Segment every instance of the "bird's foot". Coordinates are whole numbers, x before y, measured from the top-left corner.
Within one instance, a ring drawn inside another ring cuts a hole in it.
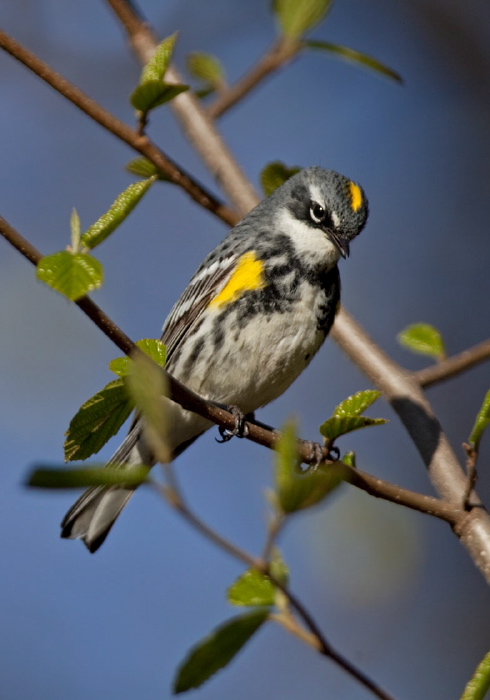
[[[219,426],[218,429],[221,439],[215,438],[218,443],[222,443],[227,442],[234,437],[244,438],[248,436],[249,432],[249,429],[247,425],[247,420],[253,419],[253,413],[244,414],[237,405],[232,405],[227,407],[227,410],[232,413],[235,419],[235,424],[233,429],[231,430]]]
[[[316,442],[306,440],[305,445],[309,451],[308,462],[311,468],[315,469],[326,459],[336,461],[339,459],[340,455],[338,448],[334,446],[329,449],[327,454],[324,447]]]

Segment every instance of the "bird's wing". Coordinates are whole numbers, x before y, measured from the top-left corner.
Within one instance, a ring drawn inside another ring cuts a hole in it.
[[[237,254],[230,254],[225,256],[221,256],[208,264],[203,265],[198,269],[181,296],[172,309],[162,329],[162,340],[167,348],[167,362],[171,359],[172,355],[187,336],[191,334],[199,323],[204,311],[215,296],[220,292],[232,275],[239,258]]]
[[[167,368],[173,355],[183,341],[199,323],[204,310],[215,296],[220,292],[232,275],[240,256],[232,253],[220,256],[210,264],[203,263],[191,279],[181,296],[175,304],[168,316],[163,327],[161,339],[166,346],[166,364]],[[128,437],[134,430],[139,431],[141,427],[139,411],[136,411],[130,426]]]

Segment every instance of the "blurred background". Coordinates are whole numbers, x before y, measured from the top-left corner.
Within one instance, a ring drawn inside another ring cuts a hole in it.
[[[310,37],[343,44],[375,56],[403,75],[403,86],[329,56],[311,51],[263,84],[219,122],[225,139],[255,185],[266,162],[280,159],[291,165],[320,165],[337,170],[362,183],[371,202],[370,222],[341,266],[343,302],[380,345],[400,363],[415,370],[427,363],[397,346],[396,335],[407,324],[423,320],[440,328],[450,355],[488,337],[490,136],[490,8],[485,0],[462,4],[457,0],[338,0],[327,19]],[[77,494],[29,491],[22,483],[35,462],[62,463],[63,434],[79,405],[113,378],[106,365],[119,351],[74,307],[35,280],[33,268],[6,243],[0,243],[0,424],[1,450],[0,529],[3,562],[0,571],[0,697],[10,699],[169,698],[174,669],[195,642],[237,611],[226,603],[224,592],[243,567],[197,535],[149,491],[140,490],[100,551],[91,557],[80,543],[59,540],[59,521]],[[490,611],[487,585],[449,529],[437,520],[373,499],[345,485],[325,506],[294,517],[280,542],[291,571],[291,586],[315,617],[331,644],[398,698],[457,699],[474,668],[490,645]],[[69,216],[75,205],[86,229],[132,180],[123,167],[135,155],[7,55],[0,54],[1,214],[45,254],[64,248],[69,239]],[[106,284],[93,297],[133,339],[157,336],[166,315],[200,261],[225,233],[225,227],[174,187],[156,185],[115,236],[97,250],[106,270]],[[141,72],[109,7],[97,0],[69,4],[60,0],[2,0],[0,14],[3,28],[130,125],[135,120],[128,98]],[[178,460],[178,474],[191,505],[211,525],[252,553],[261,550],[266,518],[264,491],[271,482],[272,454],[244,440],[217,445],[213,429]],[[342,698],[360,700],[372,697],[337,668],[271,624],[228,667],[192,696],[198,698]],[[266,0],[142,0],[141,8],[161,37],[180,29],[175,63],[183,70],[186,54],[196,49],[217,54],[234,82],[274,39],[275,27]],[[285,395],[258,415],[278,427],[289,415],[297,416],[303,438],[317,439],[317,428],[340,400],[370,384],[329,341],[309,368]],[[341,450],[355,449],[360,468],[412,489],[432,493],[421,459],[388,405],[380,400],[370,415],[392,418],[390,424],[343,438]],[[488,363],[427,392],[459,457],[490,380]],[[149,133],[163,149],[210,188],[216,187],[178,130],[167,107],[152,115]],[[489,501],[489,435],[482,442],[479,492]],[[104,460],[118,443],[118,437],[100,453]]]

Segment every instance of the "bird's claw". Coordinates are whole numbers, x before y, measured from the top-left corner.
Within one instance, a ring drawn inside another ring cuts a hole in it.
[[[325,458],[322,446],[319,443],[311,441],[306,441],[305,445],[308,450],[308,462],[311,469],[316,469]]]
[[[217,426],[221,439],[215,438],[218,443],[226,443],[234,437],[244,438],[248,436],[249,432],[247,421],[248,415],[243,414],[239,407],[233,405],[226,408],[232,413],[235,419],[235,424],[233,430],[230,430],[221,426]]]
[[[340,452],[338,448],[334,446],[329,448],[327,452],[323,446],[316,442],[306,441],[306,446],[309,450],[308,459],[311,468],[315,469],[326,459],[334,461],[338,460],[340,456]]]

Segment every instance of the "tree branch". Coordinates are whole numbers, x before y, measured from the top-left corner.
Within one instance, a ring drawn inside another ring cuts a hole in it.
[[[149,160],[175,184],[182,188],[200,205],[209,210],[228,224],[232,226],[237,223],[239,217],[236,213],[224,205],[194,180],[145,136],[140,135],[136,130],[128,126],[102,107],[54,70],[47,64],[0,29],[0,47],[14,57],[96,122]]]
[[[438,363],[413,373],[413,378],[423,387],[430,386],[457,375],[486,360],[490,359],[490,338],[480,343]]]
[[[447,522],[454,527],[461,524],[461,519],[468,515],[459,508],[438,499],[404,489],[396,485],[385,482],[371,475],[338,462],[330,462],[326,449],[318,445],[323,452],[325,461],[333,469],[340,468],[343,473],[348,472],[348,482],[376,497],[434,516]],[[193,411],[222,427],[231,430],[235,427],[235,416],[223,407],[206,400],[186,387],[172,376],[167,374],[171,398],[186,409]],[[126,355],[140,351],[135,344],[107,315],[104,311],[87,296],[74,302],[112,342]],[[0,234],[15,248],[35,266],[43,255],[4,219],[0,215]],[[247,438],[254,442],[270,449],[274,449],[280,435],[279,431],[261,423],[247,422],[249,431]],[[317,461],[317,451],[312,449],[312,443],[308,441],[298,440],[298,449],[301,460],[306,464],[311,464]]]
[[[239,212],[242,217],[258,203],[258,196],[232,156],[220,135],[196,98],[189,91],[179,95],[171,101],[170,106],[181,125],[188,139]],[[132,49],[142,64],[146,64],[153,54],[157,45],[157,40],[135,5],[127,0],[107,0],[128,34]],[[182,78],[173,66],[167,69],[165,79],[172,83],[183,83]]]
[[[269,75],[285,65],[296,56],[302,47],[301,42],[288,40],[286,37],[280,37],[249,71],[238,81],[234,84],[220,91],[214,102],[207,109],[207,114],[211,119],[215,119],[221,116],[250,92],[254,88]]]
[[[407,371],[403,370],[377,346],[363,329],[344,310],[337,315],[331,334],[350,358],[383,393],[401,419],[419,452],[428,470],[431,481],[443,499],[463,508],[466,491],[467,479],[440,425],[420,387]],[[458,524],[453,526],[454,531],[490,584],[490,518],[487,512],[482,508],[477,496],[473,494],[472,502],[477,505]]]
[[[215,531],[196,515],[188,506],[180,489],[171,464],[165,464],[165,471],[169,479],[170,487],[161,486],[156,482],[150,482],[158,490],[170,506],[199,533],[235,558],[242,562],[249,568],[255,569],[269,577],[274,586],[282,592],[298,616],[310,632],[311,636],[309,640],[302,639],[313,645],[318,652],[328,658],[375,695],[379,700],[393,700],[392,696],[387,693],[376,684],[365,674],[357,668],[347,659],[338,653],[327,640],[314,619],[298,598],[291,592],[287,586],[272,573],[268,564],[262,558],[258,559],[244,551]],[[289,625],[288,629],[291,633],[301,636],[300,632]]]

